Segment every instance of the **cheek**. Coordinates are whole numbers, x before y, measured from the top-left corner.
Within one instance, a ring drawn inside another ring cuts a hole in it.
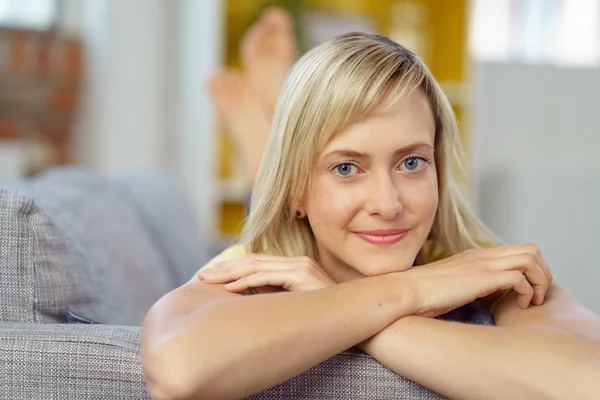
[[[433,220],[437,211],[439,201],[437,179],[434,172],[425,179],[414,182],[405,192],[403,201],[405,208],[411,210],[411,213],[424,221],[429,220]]]
[[[316,236],[319,232],[326,233],[334,228],[345,227],[352,219],[360,207],[357,200],[356,192],[353,193],[349,188],[340,187],[329,182],[317,182],[313,183],[312,187],[306,200],[306,211]]]

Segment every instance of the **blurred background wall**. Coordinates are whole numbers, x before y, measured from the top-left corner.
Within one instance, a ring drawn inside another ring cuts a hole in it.
[[[279,4],[289,9],[298,23],[297,37],[303,50],[350,29],[382,32],[423,56],[450,99],[458,117],[469,162],[469,195],[480,216],[505,241],[538,243],[560,281],[589,307],[600,313],[600,298],[594,287],[600,280],[596,227],[600,222],[600,162],[595,155],[600,148],[599,130],[596,119],[600,78],[600,0],[126,0],[0,0],[0,179],[9,179],[35,173],[53,165],[77,163],[106,173],[137,165],[153,165],[168,169],[180,180],[194,205],[199,225],[207,237],[225,241],[238,233],[247,193],[233,149],[218,124],[205,89],[207,76],[222,65],[239,68],[238,49],[240,38],[266,5]]]

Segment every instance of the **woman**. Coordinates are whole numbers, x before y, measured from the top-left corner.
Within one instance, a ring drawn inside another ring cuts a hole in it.
[[[591,398],[600,392],[596,378],[600,362],[600,319],[582,307],[554,281],[548,267],[535,245],[498,246],[497,241],[475,217],[459,195],[454,177],[460,169],[461,153],[456,124],[450,105],[420,58],[386,37],[357,33],[340,36],[308,52],[293,66],[280,96],[266,150],[253,192],[251,209],[239,245],[226,251],[186,284],[163,298],[151,309],[144,324],[142,338],[144,366],[150,390],[156,398],[237,398],[256,393],[298,374],[348,348],[355,345],[397,373],[452,398],[470,399],[543,398]],[[497,327],[462,324],[431,318],[475,301],[490,305]]]

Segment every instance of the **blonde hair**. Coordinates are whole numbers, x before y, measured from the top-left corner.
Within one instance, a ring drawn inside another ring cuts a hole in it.
[[[294,66],[287,77],[278,102],[267,145],[252,195],[250,210],[243,229],[241,241],[253,253],[266,253],[287,256],[308,256],[316,259],[317,251],[314,237],[306,219],[295,218],[296,205],[301,201],[310,175],[315,156],[321,151],[335,134],[351,124],[392,106],[416,89],[421,89],[427,96],[435,121],[435,161],[437,169],[439,205],[429,238],[417,257],[417,263],[426,263],[470,249],[498,243],[496,239],[474,215],[461,195],[454,176],[456,172],[465,173],[461,161],[463,157],[456,120],[451,106],[430,72],[420,58],[402,46],[383,36],[360,33],[350,33],[335,38],[309,51]]]

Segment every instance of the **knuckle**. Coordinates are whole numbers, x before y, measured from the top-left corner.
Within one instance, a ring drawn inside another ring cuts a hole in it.
[[[522,281],[523,278],[524,280],[524,276],[521,272],[517,271],[511,271],[511,279],[514,285]]]
[[[528,253],[536,255],[540,253],[539,247],[535,244],[531,243],[528,243],[521,246],[528,252]]]
[[[535,265],[536,261],[535,262],[535,258],[532,254],[528,253],[523,253],[525,254],[520,254],[517,261],[527,267],[531,267]]]
[[[310,264],[312,260],[311,259],[310,257],[306,256],[301,256],[300,259],[301,262],[305,264]]]
[[[302,256],[300,260],[301,264],[304,269],[311,270],[314,268],[314,262],[310,257],[306,256]]]

